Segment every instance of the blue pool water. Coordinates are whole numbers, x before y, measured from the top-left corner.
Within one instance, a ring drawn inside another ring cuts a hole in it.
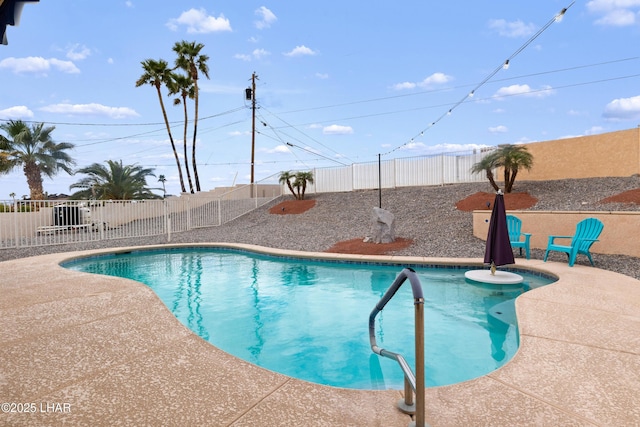
[[[402,269],[403,265],[383,265],[318,261],[276,257],[223,248],[189,248],[144,251],[80,259],[63,265],[74,270],[129,278],[149,285],[183,324],[217,347],[249,362],[286,375],[321,384],[358,389],[403,389],[403,376],[398,363],[371,353],[368,332],[368,315]],[[524,291],[550,283],[551,279],[523,272],[524,284],[513,287],[473,284],[464,279],[464,269],[414,267],[422,284],[425,298],[425,369],[427,386],[451,384],[484,375],[500,367],[514,355],[519,345],[512,300]],[[376,319],[377,346],[403,354],[414,371],[414,309],[411,288],[407,281]]]

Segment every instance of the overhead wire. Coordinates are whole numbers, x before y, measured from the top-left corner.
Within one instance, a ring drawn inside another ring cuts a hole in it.
[[[329,109],[366,103],[391,100],[399,98],[411,97],[440,92],[450,91],[475,86],[479,83],[471,83],[457,86],[450,86],[442,88],[425,90],[401,94],[347,102],[299,109],[279,112],[280,115],[325,109]],[[552,74],[576,70],[585,68],[589,68],[629,61],[640,60],[640,56],[625,58],[595,63],[579,65],[557,69],[496,79],[491,80],[492,83],[497,83],[537,76],[541,75]]]
[[[286,126],[295,130],[316,143],[322,147],[330,151],[339,156],[342,156],[342,154],[337,152],[306,133],[302,131],[295,126],[278,116],[274,113],[263,107],[262,108],[277,119],[286,124]],[[346,159],[352,161],[352,160],[345,156]],[[275,132],[275,127],[274,130]]]
[[[474,96],[475,92],[483,86],[497,74],[501,70],[508,67],[513,59],[535,40],[548,28],[554,23],[560,21],[568,10],[576,1],[572,1],[568,6],[564,8],[552,18],[515,51],[504,61],[491,72],[467,94],[453,105],[449,110],[432,122],[418,134],[413,137],[408,141],[381,155],[387,155],[413,142],[414,138],[423,135],[425,131],[436,125],[439,122],[445,117],[449,115],[470,97]]]

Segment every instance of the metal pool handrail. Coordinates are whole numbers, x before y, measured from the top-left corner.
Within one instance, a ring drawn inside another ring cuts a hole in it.
[[[425,385],[424,352],[424,299],[421,284],[414,270],[410,268],[404,268],[391,285],[387,291],[373,309],[369,317],[369,333],[371,348],[374,353],[398,362],[404,374],[404,399],[398,402],[399,409],[406,413],[415,414],[415,427],[425,427]],[[416,371],[415,377],[403,356],[397,353],[383,349],[377,346],[375,334],[375,317],[393,297],[407,279],[411,284],[414,301],[415,313],[415,349]],[[414,404],[413,395],[414,391],[416,399]]]

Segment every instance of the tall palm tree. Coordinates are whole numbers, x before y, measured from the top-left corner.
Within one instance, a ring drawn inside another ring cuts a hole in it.
[[[495,181],[493,170],[496,168],[497,158],[495,155],[496,151],[492,152],[484,157],[478,162],[473,165],[471,169],[471,173],[480,173],[485,172],[486,176],[494,190],[498,192],[499,188]]]
[[[168,86],[169,91],[168,95],[170,96],[179,94],[181,96],[174,98],[174,105],[183,105],[184,119],[183,144],[185,168],[188,182],[191,194],[194,192],[189,166],[187,144],[187,131],[188,119],[187,98],[194,99],[195,95],[195,86],[189,76],[187,76],[175,73],[171,82]]]
[[[82,189],[71,196],[74,199],[121,200],[144,199],[155,199],[160,197],[152,193],[151,189],[147,187],[146,179],[150,176],[155,177],[152,168],[146,168],[136,165],[123,165],[122,160],[118,161],[107,160],[108,167],[98,163],[77,170],[76,173],[79,173],[88,175],[70,186],[70,190],[75,188]]]
[[[168,63],[162,59],[158,60],[147,59],[141,62],[144,72],[136,82],[136,88],[146,84],[150,84],[156,88],[163,116],[178,169],[179,178],[182,192],[186,192],[179,156],[175,146],[161,93],[161,86],[170,84],[174,75],[168,67]]]
[[[165,175],[162,174],[158,176],[158,182],[161,182],[163,187],[163,198],[166,198],[166,189],[165,182],[166,184],[166,179]]]
[[[22,166],[30,191],[30,200],[40,200],[44,199],[43,183],[42,174],[51,178],[62,170],[72,175],[72,167],[76,163],[67,152],[75,146],[70,143],[57,143],[53,141],[51,134],[55,128],[54,126],[45,127],[44,123],[34,124],[30,127],[22,120],[12,121],[1,124],[0,128],[6,133],[7,137],[0,135],[0,173],[7,173],[17,167]]]
[[[201,73],[209,80],[209,69],[207,63],[209,57],[200,53],[204,45],[200,43],[183,41],[174,44],[173,50],[178,56],[175,62],[176,67],[185,70],[193,82],[195,92],[194,97],[195,103],[194,126],[192,146],[192,165],[194,173],[194,177],[197,191],[201,191],[197,169],[196,156],[196,146],[197,128],[199,116],[199,87],[198,85],[199,73]]]

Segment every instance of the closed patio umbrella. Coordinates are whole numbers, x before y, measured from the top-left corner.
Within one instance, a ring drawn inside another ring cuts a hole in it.
[[[491,265],[491,273],[495,275],[495,267],[504,265],[513,264],[515,262],[509,237],[506,219],[506,211],[504,201],[504,197],[502,191],[498,190],[495,199],[490,220],[484,259],[484,263]]]

